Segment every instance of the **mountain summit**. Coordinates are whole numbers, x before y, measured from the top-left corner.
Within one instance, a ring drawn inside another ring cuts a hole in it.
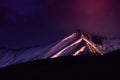
[[[67,56],[69,55],[74,56],[88,54],[90,53],[94,55],[101,55],[109,53],[112,51],[116,50],[120,48],[119,43],[120,45],[120,40],[118,39],[111,39],[99,36],[91,35],[90,35],[86,33],[81,33],[78,29],[76,32],[66,37],[60,41],[49,50],[47,54],[52,54],[51,55],[51,56],[48,57],[55,58],[61,56]],[[50,53],[55,53],[53,54]]]
[[[57,42],[43,48],[39,47],[34,47],[23,49],[11,49],[1,48],[0,51],[0,67],[4,67],[14,64],[22,63],[30,61],[45,59],[50,58],[55,58],[63,56],[74,56],[90,54],[93,55],[103,55],[109,53],[118,49],[120,49],[120,40],[118,39],[110,39],[97,36],[90,35],[85,33],[81,33],[79,30],[66,37],[62,39]]]

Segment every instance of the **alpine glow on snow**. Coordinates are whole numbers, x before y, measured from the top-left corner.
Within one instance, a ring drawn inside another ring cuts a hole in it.
[[[76,32],[72,34],[71,35],[60,40],[55,43],[54,43],[43,48],[39,47],[34,47],[23,49],[11,49],[1,48],[0,51],[0,56],[1,54],[0,61],[0,67],[4,67],[15,64],[22,63],[30,61],[45,59],[50,58],[55,58],[65,56],[77,56],[82,55],[89,54],[90,51],[93,54],[97,55],[101,55],[108,54],[110,52],[114,51],[118,49],[120,49],[120,44],[119,46],[120,40],[118,39],[102,39],[102,43],[104,44],[97,44],[92,41],[91,37],[92,36],[87,34]]]

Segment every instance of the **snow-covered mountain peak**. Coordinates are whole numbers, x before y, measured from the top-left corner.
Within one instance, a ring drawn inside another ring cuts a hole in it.
[[[38,60],[50,58],[55,58],[63,56],[73,56],[84,55],[89,54],[102,55],[109,53],[118,49],[120,49],[120,39],[111,39],[98,36],[92,35],[86,34],[88,33],[80,32],[78,29],[77,31],[68,36],[67,36],[60,40],[55,43],[49,45],[43,48],[39,47],[34,47],[23,49],[16,49],[18,50],[14,49],[2,48],[0,50],[0,67],[4,67],[9,65],[21,63],[35,60]]]

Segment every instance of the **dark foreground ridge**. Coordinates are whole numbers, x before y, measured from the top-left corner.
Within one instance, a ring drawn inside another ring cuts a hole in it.
[[[89,78],[88,76],[94,77],[95,76],[100,78],[108,75],[109,78],[114,75],[118,76],[117,75],[116,71],[118,71],[120,67],[119,65],[120,63],[120,50],[116,50],[116,51],[110,53],[103,56],[101,56],[87,55],[72,57],[73,56],[65,57],[61,57],[53,59],[40,60],[28,62],[27,63],[23,63],[11,66],[9,66],[5,68],[0,69],[0,74],[1,80],[19,80],[17,79],[24,80],[42,80],[49,79],[51,80],[55,78],[56,80],[61,79],[65,79],[67,77],[75,79],[74,78],[76,77],[81,78],[81,77],[85,78]]]

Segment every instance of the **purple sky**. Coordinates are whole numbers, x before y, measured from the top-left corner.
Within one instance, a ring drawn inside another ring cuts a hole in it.
[[[120,1],[118,0],[0,0],[0,44],[1,46],[16,47],[14,48],[28,46],[40,45],[42,46],[47,45],[62,38],[63,37],[77,29],[81,29],[90,33],[102,34],[103,35],[119,37],[120,33],[119,34],[120,24]]]
[[[54,8],[55,8],[61,17],[60,16],[61,21],[60,19],[60,24],[58,25],[65,27],[67,28],[65,29],[73,29],[71,30],[78,28],[83,29],[88,32],[93,33],[95,33],[110,36],[110,35],[113,36],[118,35],[119,31],[120,27],[119,29],[120,23],[120,1],[118,0],[65,0],[65,1],[63,0],[59,1],[61,0],[55,1],[57,0],[52,0],[53,3],[50,5]]]

